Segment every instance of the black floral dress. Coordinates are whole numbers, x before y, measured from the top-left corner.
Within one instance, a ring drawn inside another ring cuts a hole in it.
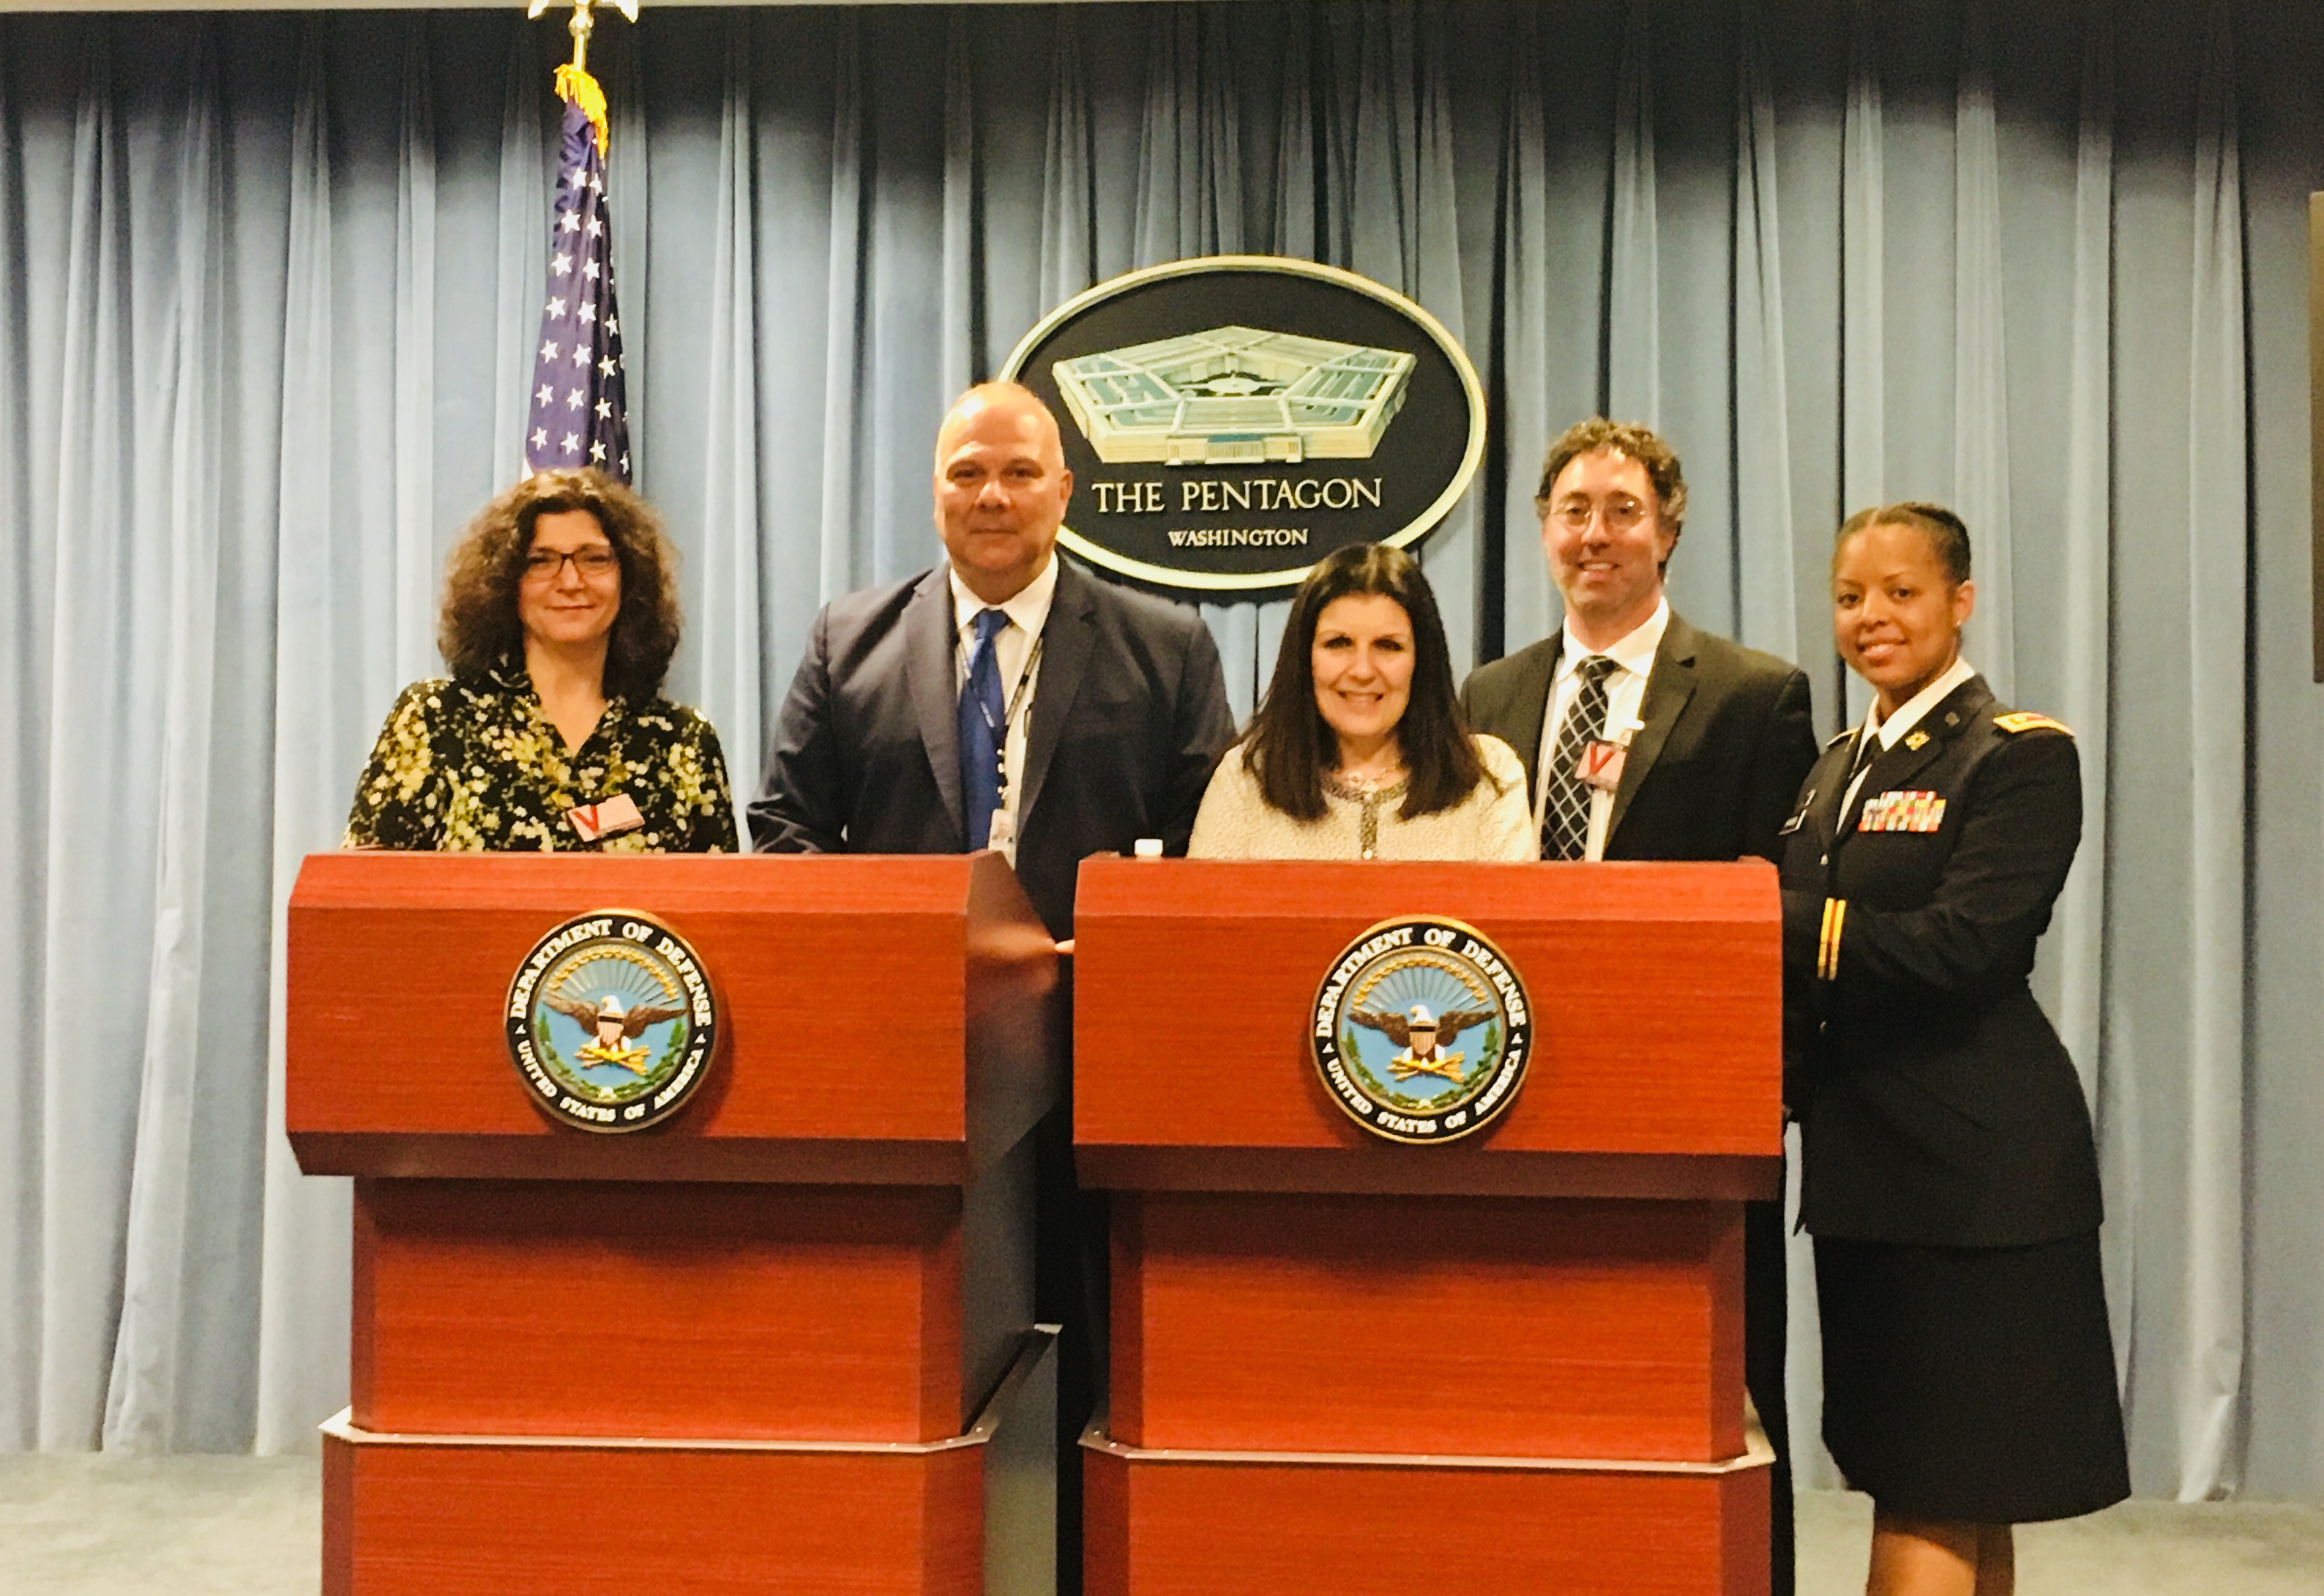
[[[424,679],[404,689],[391,711],[355,793],[344,844],[409,850],[638,853],[739,851],[734,813],[717,733],[699,713],[658,696],[637,706],[615,695],[583,746],[573,752],[546,718],[525,670],[512,664],[476,678]],[[622,796],[635,803],[644,823],[588,842],[567,816],[576,808]]]

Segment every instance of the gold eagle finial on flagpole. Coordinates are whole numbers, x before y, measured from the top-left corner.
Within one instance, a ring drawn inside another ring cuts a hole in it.
[[[572,0],[573,14],[567,25],[575,44],[572,60],[557,68],[556,84],[558,96],[584,109],[595,129],[600,157],[608,154],[610,140],[605,99],[603,89],[586,70],[587,46],[595,26],[593,10],[603,4],[613,4],[632,24],[637,21],[638,0]],[[530,0],[528,20],[535,20],[543,15],[555,0]]]
[[[609,0],[572,0],[573,13],[567,26],[575,43],[571,67],[576,73],[586,73],[588,42],[595,25],[593,9]],[[638,14],[638,0],[610,0],[629,22],[635,23]],[[530,0],[528,9],[528,20],[536,20],[545,14],[556,0]]]

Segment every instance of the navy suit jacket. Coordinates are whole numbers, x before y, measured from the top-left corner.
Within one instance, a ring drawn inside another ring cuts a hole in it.
[[[1194,610],[1101,582],[1062,559],[1030,705],[1018,824],[1017,874],[1053,936],[1069,937],[1079,863],[1093,853],[1129,853],[1139,838],[1160,837],[1168,854],[1183,854],[1213,764],[1235,734],[1215,642]],[[911,579],[835,599],[822,610],[780,715],[760,795],[748,810],[754,848],[763,852],[960,853],[967,846],[957,743],[954,611],[946,566]]]

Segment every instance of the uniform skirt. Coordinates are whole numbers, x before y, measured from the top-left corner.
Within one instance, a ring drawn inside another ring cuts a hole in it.
[[[1849,1483],[1893,1514],[1943,1520],[2001,1524],[2063,1518],[2093,1512],[2128,1496],[2126,1454],[2095,1231],[2021,1248],[1964,1249],[1817,1238],[1814,1246],[1823,1359],[1823,1439]]]

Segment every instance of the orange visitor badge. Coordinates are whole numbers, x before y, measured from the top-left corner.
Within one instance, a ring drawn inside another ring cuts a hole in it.
[[[1593,741],[1583,748],[1578,759],[1577,774],[1582,782],[1592,789],[1611,793],[1618,788],[1625,763],[1626,749],[1623,745],[1603,741]]]
[[[568,811],[567,818],[584,842],[595,842],[603,837],[641,826],[643,823],[642,816],[633,800],[627,794],[618,794],[597,804],[577,807]]]

